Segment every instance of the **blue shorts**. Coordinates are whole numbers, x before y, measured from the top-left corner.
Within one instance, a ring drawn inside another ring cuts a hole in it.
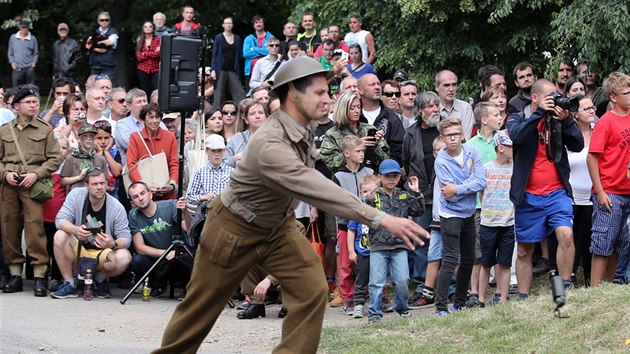
[[[521,204],[515,207],[515,238],[517,242],[526,243],[534,243],[544,241],[559,227],[564,226],[573,228],[573,212],[572,201],[565,189],[562,188],[546,195],[536,195],[525,192]]]
[[[440,230],[432,227],[430,230],[431,236],[429,240],[429,246],[427,254],[427,261],[429,262],[441,260],[443,255],[442,252],[442,238]]]
[[[481,265],[485,267],[491,267],[497,264],[502,266],[511,267],[513,251],[514,249],[514,226],[502,227],[491,227],[480,225],[480,245],[482,254],[481,261]]]
[[[612,213],[606,209],[598,206],[596,196],[593,197],[594,202],[593,211],[593,219],[591,241],[590,252],[600,256],[610,256],[614,252],[621,254],[627,254],[630,248],[630,244],[629,235],[624,230],[630,211],[630,196],[625,195],[607,194],[612,202]]]

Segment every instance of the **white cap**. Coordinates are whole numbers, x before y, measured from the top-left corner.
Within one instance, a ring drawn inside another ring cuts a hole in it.
[[[223,150],[226,148],[225,143],[225,141],[223,137],[217,134],[213,134],[205,138],[205,147],[209,149],[216,150]]]

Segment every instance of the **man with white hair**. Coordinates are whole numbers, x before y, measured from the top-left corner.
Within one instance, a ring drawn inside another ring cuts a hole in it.
[[[165,14],[161,12],[158,12],[153,15],[154,33],[154,35],[160,37],[165,34],[173,33],[173,30],[165,25],[166,22],[166,18]]]

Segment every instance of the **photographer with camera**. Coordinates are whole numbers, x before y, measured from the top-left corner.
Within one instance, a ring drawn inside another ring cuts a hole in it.
[[[575,250],[573,242],[572,222],[573,218],[572,199],[572,191],[569,181],[570,170],[567,156],[564,152],[565,147],[571,151],[578,152],[583,149],[584,139],[574,120],[569,117],[569,110],[575,111],[579,105],[579,100],[562,98],[551,81],[541,78],[532,85],[531,94],[531,116],[527,117],[524,112],[516,113],[509,116],[507,125],[510,138],[513,142],[514,166],[509,197],[515,206],[515,238],[518,243],[517,276],[520,300],[527,299],[531,288],[532,274],[532,259],[535,243],[546,240],[550,233],[554,232],[558,240],[557,263],[559,273],[567,285],[570,279]]]

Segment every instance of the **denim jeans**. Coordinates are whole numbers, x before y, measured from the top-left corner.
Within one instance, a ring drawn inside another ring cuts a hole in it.
[[[449,284],[459,257],[461,257],[460,265],[458,270],[454,303],[457,307],[461,307],[465,302],[475,256],[476,229],[474,215],[467,218],[453,217],[447,218],[441,217],[440,220],[443,248],[443,256],[441,268],[439,272],[437,284],[436,308],[438,311],[447,310],[448,292]]]
[[[369,295],[370,294],[369,316],[375,316],[382,317],[383,315],[381,308],[382,302],[383,288],[386,283],[388,268],[395,286],[395,310],[400,313],[407,310],[409,270],[408,265],[408,253],[406,248],[386,251],[370,251]]]
[[[620,254],[617,264],[614,279],[622,282],[625,281],[630,281],[630,254]],[[623,231],[626,235],[629,232],[628,221],[624,227]]]
[[[425,282],[426,271],[428,262],[427,257],[429,247],[429,243],[427,240],[423,246],[417,246],[414,251],[409,251],[411,278],[416,285],[415,292],[422,292]],[[429,231],[429,226],[432,220],[432,214],[431,205],[428,205],[425,209],[425,211],[423,215],[419,217],[414,217],[413,220],[419,225]]]

